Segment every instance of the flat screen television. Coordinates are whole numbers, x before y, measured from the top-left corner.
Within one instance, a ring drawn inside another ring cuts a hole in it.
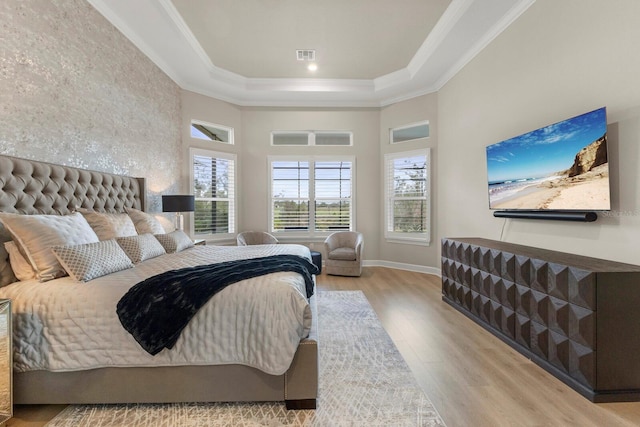
[[[607,139],[606,108],[598,109],[527,133],[486,147],[489,200],[490,209],[497,209],[507,211],[603,211],[610,210],[610,195]]]

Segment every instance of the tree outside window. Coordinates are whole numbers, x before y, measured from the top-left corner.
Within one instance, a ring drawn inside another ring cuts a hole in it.
[[[416,151],[390,154],[385,155],[385,165],[386,207],[385,211],[386,219],[385,235],[387,240],[412,241],[416,243],[429,244],[430,211],[429,200],[429,150],[418,150]]]

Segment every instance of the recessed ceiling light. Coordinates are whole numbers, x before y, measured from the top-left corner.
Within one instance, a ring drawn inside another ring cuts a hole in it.
[[[309,69],[307,70],[314,72],[312,71],[316,71],[318,67],[317,68],[317,64],[313,63],[309,64],[307,68]]]

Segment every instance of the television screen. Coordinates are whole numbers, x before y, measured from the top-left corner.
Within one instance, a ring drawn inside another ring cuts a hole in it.
[[[609,174],[607,152],[606,117],[606,110],[604,107],[486,147],[489,199],[490,209],[517,210],[610,210]]]

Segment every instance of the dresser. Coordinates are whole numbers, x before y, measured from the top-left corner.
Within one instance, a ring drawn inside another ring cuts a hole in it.
[[[479,238],[444,238],[442,242],[442,299],[584,396],[595,402],[640,401],[640,266],[627,264]]]

